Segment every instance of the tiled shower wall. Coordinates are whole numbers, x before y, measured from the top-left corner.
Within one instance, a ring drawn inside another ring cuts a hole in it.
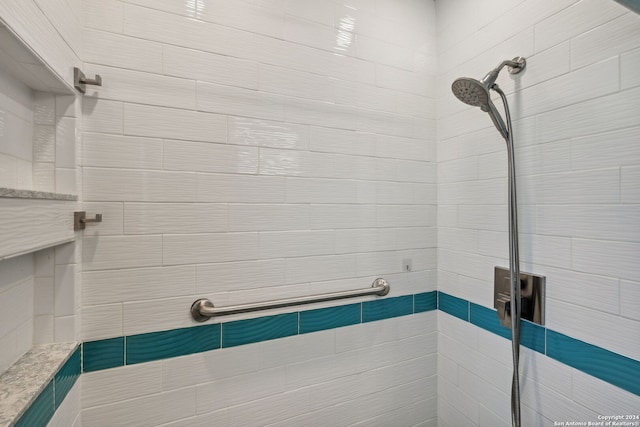
[[[76,126],[80,119],[75,97],[33,92],[14,78],[3,75],[0,79],[0,144],[0,186],[12,188],[72,194],[77,194],[76,153]],[[0,303],[2,315],[0,333],[0,373],[35,344],[58,342],[79,341],[79,307],[79,271],[76,267],[76,242],[0,262]],[[0,17],[16,34],[64,80],[73,84],[73,66],[81,66],[81,11],[79,2],[72,0],[0,0]],[[79,386],[77,385],[65,405],[67,418],[73,422],[79,416]],[[72,422],[60,424],[69,426]]]
[[[380,274],[393,284],[392,296],[434,290],[436,209],[438,220],[438,289],[490,308],[493,265],[507,265],[505,147],[486,115],[455,100],[448,90],[456,76],[481,77],[503,59],[523,54],[530,68],[513,81],[504,73],[498,83],[508,92],[514,117],[520,192],[521,250],[523,269],[548,276],[548,327],[638,360],[637,274],[638,232],[638,73],[639,18],[611,1],[437,1],[437,15],[432,1],[214,1],[74,0],[20,2],[0,0],[0,14],[25,30],[30,42],[66,80],[81,51],[87,74],[102,73],[106,84],[84,97],[83,155],[75,156],[82,166],[87,211],[105,214],[105,222],[85,232],[82,340],[87,341],[192,325],[186,310],[195,297],[206,296],[221,304],[366,286]],[[239,347],[83,374],[83,414],[86,425],[111,425],[115,421],[155,425],[235,425],[255,419],[284,426],[357,422],[389,426],[400,419],[435,426],[435,321],[438,316],[438,425],[508,425],[509,342],[446,314],[431,312]],[[554,420],[581,420],[638,406],[638,397],[531,351],[524,349],[523,416],[526,424],[547,425]],[[52,425],[80,425],[78,384],[52,421]],[[438,98],[438,175],[434,168],[436,112],[434,98]],[[402,272],[404,259],[411,259],[413,272]],[[436,36],[439,50],[437,72],[434,55]]]
[[[0,285],[0,372],[4,372],[8,368],[21,356],[31,348],[33,340],[34,322],[33,316],[34,270],[33,255],[26,255],[0,262],[1,274]]]
[[[76,171],[76,134],[77,121],[80,113],[79,102],[74,95],[63,95],[33,91],[13,77],[3,73],[0,77],[0,122],[3,126],[0,136],[0,186],[22,189],[71,194],[78,194]],[[82,67],[81,57],[82,37],[82,10],[79,0],[0,0],[0,17],[10,30],[1,33],[12,56],[21,58],[19,49],[14,48],[18,40],[49,67],[50,71],[65,81],[71,87],[73,83],[73,67]],[[36,76],[43,71],[34,65],[31,72]]]
[[[82,11],[80,2],[76,0],[0,0],[0,15],[6,24],[54,71],[64,80],[72,85],[73,79],[73,66],[81,66],[82,26]]]
[[[486,113],[457,101],[449,90],[454,78],[465,76],[479,79],[503,60],[525,55],[528,65],[525,73],[512,77],[504,70],[498,82],[508,95],[513,118],[519,202],[520,252],[522,270],[547,276],[546,324],[549,328],[637,360],[640,356],[640,319],[637,308],[640,289],[638,261],[640,250],[640,195],[637,184],[640,176],[640,90],[637,70],[640,64],[640,17],[612,1],[597,0],[565,1],[438,1],[438,290],[492,308],[493,265],[508,266],[506,148]],[[510,342],[439,311],[438,417],[440,426],[479,425],[509,425],[510,362]],[[640,405],[638,397],[525,348],[523,364],[523,425],[551,425],[553,421],[596,421],[598,413],[626,413]]]
[[[4,72],[0,72],[0,124],[2,131],[0,135],[0,187],[31,189],[33,180],[32,173],[33,152],[32,147],[33,123],[32,98],[31,91],[25,86]]]
[[[83,203],[88,212],[104,213],[104,223],[85,231],[83,258],[83,341],[88,341],[193,326],[188,309],[197,297],[208,297],[220,305],[364,287],[381,275],[391,282],[394,296],[434,290],[436,261],[435,72],[435,9],[432,1],[218,1],[84,0],[84,57],[86,74],[102,74],[104,87],[89,90],[83,104]],[[338,422],[383,422],[390,414],[411,423],[435,424],[435,312],[284,339],[83,374],[83,424],[108,426],[115,419],[173,425],[247,425],[252,420],[297,425]],[[404,260],[410,260],[411,271],[404,271]]]

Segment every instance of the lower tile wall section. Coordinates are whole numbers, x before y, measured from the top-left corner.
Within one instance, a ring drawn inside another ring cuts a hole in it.
[[[521,345],[546,355],[551,358],[640,396],[640,382],[637,377],[640,372],[640,362],[596,346],[572,338],[539,325],[526,321],[521,321]],[[467,321],[481,328],[510,340],[511,336],[511,331],[500,324],[495,310],[440,292],[438,298],[439,302],[438,308],[442,311],[460,319]]]
[[[88,372],[127,365],[158,360],[217,349],[243,345],[301,334],[386,319],[433,310],[437,308],[437,295],[435,291],[424,293],[388,298],[359,303],[271,316],[186,328],[87,342],[83,343],[83,371]]]
[[[509,426],[510,344],[510,331],[500,326],[495,311],[437,291],[291,313],[89,342],[82,344],[83,422],[90,426],[131,425],[195,426],[202,425],[233,426],[259,423],[276,426],[361,424],[366,425],[394,425],[401,420],[409,425],[440,426],[478,425]],[[546,425],[555,421],[598,421],[598,415],[633,415],[640,406],[640,384],[637,380],[640,362],[525,321],[522,325],[522,373],[523,419],[526,425]],[[76,353],[55,377],[55,383],[47,387],[17,425],[45,426],[79,376],[80,351]],[[242,353],[233,349],[243,345]]]
[[[434,292],[244,320],[157,333],[129,336],[123,341],[84,343],[85,371],[82,377],[82,424],[94,427],[119,425],[180,426],[334,426],[355,424],[389,426],[436,426],[437,392],[437,345],[436,296]],[[199,344],[194,342],[205,336],[210,338]],[[114,369],[101,369],[116,364],[121,366]]]
[[[521,335],[520,373],[522,426],[584,425],[598,425],[603,416],[638,416],[640,405],[640,386],[637,382],[640,362],[578,340],[523,320]],[[438,296],[438,427],[477,426],[510,427],[510,396],[512,369],[510,331],[500,325],[496,311],[441,292]],[[625,425],[640,425],[640,420],[617,419],[631,423]]]

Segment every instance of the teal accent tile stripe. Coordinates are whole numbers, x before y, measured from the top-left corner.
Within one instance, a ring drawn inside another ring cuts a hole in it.
[[[83,372],[88,372],[122,366],[124,365],[124,355],[125,337],[114,338],[82,343],[83,361]]]
[[[162,359],[225,347],[235,346],[339,327],[439,309],[507,339],[511,336],[510,329],[501,325],[494,310],[439,291],[434,291],[387,298],[360,303],[229,322],[221,325],[217,324],[121,337],[83,343],[56,375],[21,418],[16,425],[34,427],[45,426],[80,374],[79,359],[82,351],[82,372],[88,372],[148,361]],[[526,321],[522,321],[521,340],[522,345],[640,396],[640,383],[635,380],[640,369],[640,362],[585,342],[564,335]],[[125,346],[128,355],[125,361]]]
[[[414,295],[414,313],[417,313],[429,311],[437,309],[437,291],[432,291],[430,292],[420,293]]]
[[[314,332],[322,330],[337,328],[360,323],[362,310],[362,303],[352,304],[304,311],[300,312],[299,334]]]
[[[501,324],[497,314],[497,310],[488,308],[474,303],[470,303],[470,323],[471,323],[497,335],[501,336],[507,339],[511,340],[511,330]],[[532,349],[543,354],[545,353],[545,328],[541,326],[525,320],[521,320],[520,340],[522,345]]]
[[[497,314],[497,310],[488,308],[474,303],[470,303],[470,322],[473,324],[507,339],[511,339],[511,330],[501,324]],[[545,353],[545,328],[539,325],[523,320],[521,321],[520,340],[522,345],[532,349],[543,354]]]
[[[499,319],[498,319],[496,310],[490,309],[474,303],[470,303],[470,323],[480,327],[486,330],[494,333],[507,339],[511,339],[511,330],[501,325]]]
[[[546,328],[531,322],[525,320],[521,320],[520,341],[522,345],[540,353],[545,354]]]
[[[78,347],[57,373],[54,377],[55,385],[55,408],[59,407],[62,402],[75,383],[81,373],[81,352],[80,347]]]
[[[220,324],[212,324],[201,326],[177,329],[165,331],[134,335],[126,337],[126,365],[135,364],[202,352],[220,348],[221,330]]]
[[[632,359],[597,346],[575,339],[533,323],[526,321],[521,321],[521,344],[560,362],[640,396],[640,384],[637,380],[637,374],[640,370],[640,361]],[[511,330],[501,325],[497,317],[497,311],[470,302],[470,322],[484,329],[507,339],[511,339]]]
[[[437,309],[437,290],[413,295],[408,295],[358,303],[304,311],[273,316],[267,316],[219,324],[185,328],[86,342],[82,344],[83,372],[88,372],[184,355],[226,347],[234,346],[334,328],[433,310]]]
[[[201,352],[318,331],[428,311],[437,309],[437,290],[413,295],[408,295],[358,303],[230,322],[223,324],[215,324],[85,342],[81,344],[54,377],[50,384],[45,388],[16,425],[23,427],[45,427],[82,372],[89,372]]]
[[[413,295],[408,295],[396,297],[369,301],[362,303],[362,322],[370,322],[395,317],[413,314]]]
[[[104,340],[83,343],[84,372],[184,355],[219,348],[215,343],[220,341],[222,347],[230,347],[356,324],[438,309],[507,339],[511,338],[511,330],[501,325],[494,310],[439,291],[434,291],[417,294],[392,297],[359,303],[237,321],[194,328],[186,328],[126,337],[127,359],[124,359],[125,338],[121,337]],[[614,360],[625,369],[638,369],[639,362],[587,343],[567,337],[564,342],[578,343],[572,347],[560,348],[549,348],[549,335],[558,343],[558,334],[543,327],[527,321],[521,321],[521,344],[525,346],[637,394],[637,386],[628,383],[626,374],[620,378],[609,370],[598,367],[599,359]],[[583,360],[566,356],[579,344],[581,353],[591,349],[594,356],[585,356]],[[612,361],[610,366],[617,366]]]
[[[638,381],[640,370],[640,361],[635,360],[585,342],[575,339],[554,331],[547,330],[547,355],[559,361],[635,394],[640,396],[640,381]]]
[[[222,324],[222,348],[230,347],[290,336],[298,334],[298,313],[288,313],[284,314],[230,322]]]
[[[55,411],[54,400],[54,381],[51,380],[31,405],[15,424],[15,427],[45,427],[53,416]]]
[[[501,324],[497,314],[497,310],[488,308],[470,302],[470,322],[475,325],[495,334],[507,339],[511,340],[511,330]],[[543,354],[545,353],[545,328],[539,325],[523,320],[521,321],[520,340],[522,345],[532,349]]]
[[[469,302],[463,299],[452,296],[443,292],[438,292],[438,308],[443,311],[449,314],[466,321],[469,321]]]
[[[56,411],[63,401],[81,374],[81,351],[79,346],[75,350],[59,370],[54,375],[54,376],[17,421],[13,426],[20,427],[46,427]]]
[[[637,14],[640,14],[640,0],[614,0],[617,2],[626,7]]]

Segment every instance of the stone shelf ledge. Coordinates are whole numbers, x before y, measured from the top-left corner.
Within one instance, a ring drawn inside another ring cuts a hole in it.
[[[15,189],[11,188],[0,187],[0,198],[34,199],[53,200],[73,201],[77,201],[78,196],[70,194],[55,193],[38,191],[26,190]]]
[[[0,376],[0,427],[6,427],[13,426],[16,422],[34,402],[40,394],[56,375],[78,347],[76,342],[70,343],[58,343],[39,345],[35,346],[24,355]]]

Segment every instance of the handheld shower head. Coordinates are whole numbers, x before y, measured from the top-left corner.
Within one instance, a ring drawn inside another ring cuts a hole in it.
[[[461,101],[472,106],[480,107],[482,111],[487,112],[498,130],[505,139],[508,138],[508,134],[507,129],[495,106],[491,100],[489,91],[490,87],[486,85],[483,81],[478,81],[474,79],[463,77],[455,80],[452,85],[453,94]]]
[[[463,77],[455,80],[451,87],[454,95],[461,101],[469,105],[483,108],[488,105],[488,101],[490,100],[489,91],[489,87],[481,82],[471,78]]]
[[[511,405],[512,425],[519,427],[521,423],[520,389],[519,374],[521,299],[518,240],[516,186],[515,159],[512,126],[507,99],[505,94],[495,82],[500,72],[504,66],[508,66],[510,74],[517,74],[524,69],[526,62],[524,58],[518,57],[511,61],[503,61],[499,66],[492,70],[480,81],[470,78],[458,78],[453,82],[451,87],[454,95],[460,100],[468,105],[477,106],[488,113],[494,124],[505,140],[507,149],[509,194],[508,198],[509,210],[509,265],[510,297],[509,303],[512,311],[511,324],[511,336],[513,368],[511,395]],[[497,92],[502,100],[507,121],[507,126],[495,107],[490,96],[490,90]]]
[[[506,140],[508,137],[508,132],[504,122],[492,101],[490,95],[490,89],[497,88],[495,82],[502,68],[508,65],[510,74],[516,74],[522,71],[526,65],[526,60],[522,57],[517,57],[510,61],[508,60],[504,61],[495,68],[485,75],[483,79],[479,81],[472,78],[464,77],[456,79],[453,83],[451,87],[453,93],[458,99],[466,104],[473,106],[480,107],[482,111],[487,112],[498,130]]]

